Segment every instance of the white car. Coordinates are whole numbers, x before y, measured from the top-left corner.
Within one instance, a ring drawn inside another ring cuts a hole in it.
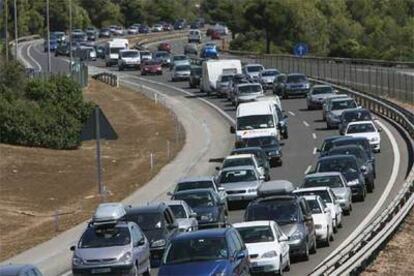
[[[233,167],[249,165],[254,166],[261,176],[266,177],[265,181],[270,179],[270,176],[266,176],[265,173],[265,169],[259,165],[255,155],[251,154],[240,154],[238,155],[232,155],[225,158],[222,165],[222,168],[216,167],[216,170],[219,170],[223,168]],[[269,179],[266,179],[268,177]]]
[[[307,202],[311,210],[314,223],[315,227],[316,238],[318,242],[322,243],[326,246],[330,246],[330,241],[334,241],[333,230],[333,222],[330,210],[320,196],[316,195],[308,195],[303,197]]]
[[[376,126],[373,121],[358,121],[356,122],[350,122],[347,127],[345,131],[345,136],[358,137],[363,137],[367,138],[374,152],[380,152],[380,144],[381,140],[380,133],[381,129],[376,127]]]
[[[237,229],[247,248],[250,258],[251,272],[256,273],[262,273],[275,272],[279,275],[283,275],[283,271],[290,271],[290,263],[289,250],[288,237],[284,234],[275,221],[253,221],[251,222],[236,223],[232,225]]]
[[[342,227],[342,209],[339,203],[338,201],[337,203],[336,197],[332,190],[328,187],[314,187],[312,188],[303,188],[295,190],[293,193],[298,194],[303,196],[306,195],[319,195],[325,202],[328,208],[329,208],[331,212],[331,216],[333,220],[333,226],[334,224],[333,232],[336,233],[337,229]]]
[[[264,66],[260,64],[246,64],[243,69],[243,73],[247,75],[250,79],[255,79],[259,80],[260,74],[263,70],[265,70]]]
[[[177,81],[188,80],[190,76],[191,70],[191,69],[190,65],[186,64],[182,65],[180,65],[174,66],[171,70],[171,81],[173,82]]]
[[[198,230],[198,223],[197,218],[196,220],[197,215],[185,201],[181,200],[171,200],[167,202],[166,202],[172,211],[176,219],[178,224],[178,228],[180,232],[187,232],[194,231]]]
[[[127,29],[127,33],[133,35],[138,34],[139,30],[137,26],[131,26]]]
[[[163,28],[161,24],[156,24],[152,27],[151,31],[154,32],[162,32],[163,30]]]
[[[140,67],[141,62],[140,53],[138,50],[130,49],[126,49],[124,50],[120,50],[119,53],[118,65],[119,71],[121,71],[127,68],[130,68],[139,69]]]

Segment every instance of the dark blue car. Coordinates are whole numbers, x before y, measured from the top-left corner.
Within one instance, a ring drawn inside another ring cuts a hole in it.
[[[50,51],[55,51],[58,46],[58,42],[57,38],[53,37],[51,37],[50,40]],[[47,39],[45,39],[44,46],[44,51],[47,52],[48,50],[48,44]]]
[[[236,229],[231,227],[218,229],[203,230],[192,232],[187,232],[179,235],[172,239],[164,254],[159,272],[159,276],[194,275],[204,276],[217,275],[249,275],[249,262],[247,250],[243,242]]]
[[[217,59],[218,57],[218,52],[216,47],[212,47],[208,46],[210,47],[205,47],[202,49],[200,54],[200,58],[202,58],[209,59],[207,58]]]

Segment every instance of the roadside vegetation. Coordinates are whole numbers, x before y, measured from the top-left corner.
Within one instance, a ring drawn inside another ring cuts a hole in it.
[[[16,62],[13,61],[6,64],[0,63],[0,142],[9,144],[42,147],[56,149],[72,149],[80,146],[80,132],[89,115],[94,105],[85,101],[83,97],[81,89],[76,82],[65,76],[54,76],[49,79],[28,79],[25,75],[24,68]]]

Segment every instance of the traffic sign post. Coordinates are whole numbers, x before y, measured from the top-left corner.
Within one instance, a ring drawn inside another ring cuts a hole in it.
[[[304,43],[298,43],[294,46],[293,51],[294,55],[299,56],[303,56],[309,53],[309,48],[308,44]]]

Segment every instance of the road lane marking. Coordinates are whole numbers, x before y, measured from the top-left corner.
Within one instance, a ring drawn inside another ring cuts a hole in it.
[[[303,121],[303,124],[307,127],[309,127],[309,123],[308,123],[305,121]]]
[[[312,165],[309,165],[306,170],[305,169],[304,175],[307,175],[310,171],[312,169]]]
[[[317,139],[317,135],[314,133],[312,133],[312,135],[313,139]]]
[[[34,44],[31,43],[29,47],[27,47],[27,56],[34,62],[37,67],[38,67],[40,73],[42,70],[42,68],[39,62],[35,59],[33,57],[30,53],[31,49]]]
[[[288,111],[289,114],[293,116],[295,116],[295,113],[291,111]]]
[[[317,153],[318,148],[314,147],[313,151],[313,155],[316,155]]]
[[[385,202],[390,193],[397,178],[399,170],[401,157],[397,142],[394,136],[390,130],[385,124],[380,121],[376,122],[380,125],[389,139],[391,143],[394,158],[393,163],[391,175],[381,196],[374,207],[370,212],[354,231],[333,251],[332,251],[330,255],[324,259],[321,263],[323,263],[337,254],[352,241],[355,237],[359,235],[371,221]],[[319,267],[318,265],[315,269]]]

